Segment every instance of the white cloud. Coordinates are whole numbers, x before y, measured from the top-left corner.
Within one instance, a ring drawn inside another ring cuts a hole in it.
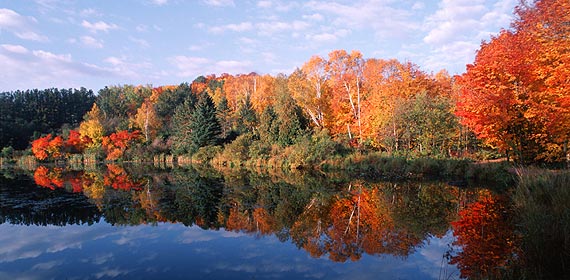
[[[492,3],[487,0],[441,0],[436,11],[425,19],[426,35],[422,38],[427,48],[432,50],[423,58],[425,65],[435,71],[442,68],[446,68],[452,73],[457,72],[462,73],[465,69],[465,65],[472,62],[481,41],[489,39],[490,35],[498,33],[501,28],[506,28],[511,21],[513,8],[516,4],[517,0],[503,0]]]
[[[191,78],[201,75],[227,73],[234,74],[250,72],[252,71],[252,63],[247,60],[240,61],[236,60],[227,60],[215,61],[202,57],[197,57],[178,55],[180,56],[175,56],[169,59],[170,63],[174,65],[178,70],[175,75],[186,78],[190,77]]]
[[[25,54],[29,52],[26,48],[20,45],[15,45],[3,44],[1,45],[0,46],[3,48],[7,51],[9,52],[21,54]]]
[[[98,33],[96,32],[101,31],[108,32],[109,30],[118,29],[118,26],[115,24],[109,24],[105,22],[101,21],[91,23],[85,20],[83,20],[81,25],[88,30],[93,33]]]
[[[346,29],[340,29],[333,32],[325,32],[314,34],[307,34],[305,37],[309,42],[314,43],[320,44],[327,43],[332,43],[338,41],[338,39],[342,38],[350,34],[350,31]]]
[[[55,53],[43,50],[30,50],[18,45],[3,45],[0,49],[0,69],[8,69],[11,71],[0,71],[0,91],[8,91],[18,89],[38,88],[61,87],[75,87],[86,86],[85,78],[106,77],[122,77],[120,73],[116,73],[111,69],[107,69],[83,62],[74,61],[71,54],[67,54]]]
[[[0,27],[9,29],[10,28],[17,28],[21,27],[25,25],[27,21],[25,17],[22,16],[13,10],[7,9],[2,8],[1,10],[0,8]]]
[[[63,260],[56,260],[52,261],[40,263],[37,264],[32,267],[32,270],[48,270],[52,269],[57,266],[61,265],[64,263]]]
[[[150,46],[150,44],[146,40],[129,36],[129,40],[134,43],[140,46],[141,47],[145,48],[149,48]]]
[[[49,52],[41,50],[34,50],[32,52],[34,56],[44,61],[49,62],[53,62],[55,61],[68,63],[72,61],[71,56],[70,54],[56,54]]]
[[[299,20],[295,20],[291,22],[277,21],[260,22],[256,25],[259,35],[270,36],[276,33],[282,32],[301,31],[305,30],[311,25],[306,22]]]
[[[88,8],[80,11],[80,15],[83,17],[99,17],[103,15],[97,10],[93,8]]]
[[[140,24],[136,26],[136,31],[139,32],[144,32],[148,31],[148,26],[144,24]]]
[[[463,0],[442,0],[437,11],[427,19],[426,24],[431,29],[426,37],[424,37],[424,42],[431,44],[444,44],[453,41],[458,37],[462,37],[467,33],[473,30],[480,30],[482,24],[479,20],[485,11],[484,0],[471,0],[467,1]]]
[[[304,9],[316,12],[322,14],[328,18],[334,18],[332,24],[337,27],[355,29],[366,29],[371,28],[376,35],[383,38],[387,36],[400,37],[413,33],[419,29],[420,25],[412,19],[413,13],[407,10],[390,6],[396,2],[389,0],[368,0],[345,2],[318,1],[314,0],[306,3]]]
[[[232,6],[232,7],[236,5],[235,4],[233,0],[204,0],[203,2],[208,5],[213,6],[219,7]]]
[[[193,51],[201,51],[209,48],[213,46],[214,46],[214,44],[210,42],[204,41],[202,41],[196,44],[193,44],[188,47],[188,50]]]
[[[258,1],[257,4],[258,7],[263,8],[271,8],[272,6],[272,2],[270,1]]]
[[[243,32],[251,30],[253,28],[253,24],[250,22],[241,22],[243,23],[235,24],[227,24],[227,25],[211,27],[209,30],[214,33],[220,33],[227,30],[237,32]]]
[[[103,46],[104,46],[102,41],[94,38],[90,36],[82,36],[81,38],[80,36],[80,41],[86,46],[93,48],[103,48]]]
[[[130,62],[128,58],[123,56],[119,57],[112,56],[102,60],[112,66],[111,68],[104,68],[108,71],[118,76],[130,79],[135,80],[141,79],[141,74],[142,70],[148,69],[152,69],[152,64],[148,62]]]
[[[294,8],[299,6],[298,2],[292,1],[291,1],[269,0],[263,0],[257,2],[257,7],[265,9],[270,9],[273,11],[285,12],[289,11]]]
[[[6,30],[12,33],[16,36],[21,39],[35,41],[44,42],[48,41],[48,38],[35,32],[33,26],[37,24],[37,20],[33,17],[25,17],[12,10],[3,8],[0,11],[0,30]]]
[[[263,61],[267,64],[278,64],[277,57],[274,53],[270,52],[264,52],[260,55],[262,55]]]
[[[310,15],[303,15],[302,18],[308,20],[316,21],[320,21],[324,20],[324,16],[318,13],[314,13]]]
[[[154,5],[160,6],[164,5],[168,3],[168,0],[151,0],[151,3],[156,4]]]
[[[182,77],[191,77],[198,76],[203,74],[203,68],[207,66],[210,62],[207,58],[183,56],[181,55],[170,58],[170,62],[178,69],[177,76]]]
[[[306,29],[311,25],[304,21],[299,20],[295,20],[290,22],[280,21],[271,21],[259,22],[254,24],[251,22],[234,23],[225,25],[210,27],[208,30],[213,33],[221,33],[225,31],[242,32],[256,30],[259,35],[268,36],[272,35],[279,32],[296,31],[301,31]],[[199,24],[194,25],[199,28],[204,28],[206,25],[198,23]]]
[[[412,7],[412,10],[423,10],[425,7],[425,3],[421,2],[415,2]]]
[[[125,269],[113,268],[104,268],[103,270],[97,273],[93,274],[93,277],[94,275],[96,279],[99,279],[104,277],[109,278],[115,278],[118,276],[123,275],[127,275],[130,271]]]
[[[35,41],[43,42],[47,42],[48,40],[48,38],[46,36],[40,35],[34,32],[30,31],[25,31],[23,32],[15,32],[15,35],[21,39]]]

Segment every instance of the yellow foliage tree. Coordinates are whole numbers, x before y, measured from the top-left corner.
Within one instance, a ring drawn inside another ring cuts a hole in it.
[[[102,113],[96,104],[94,104],[91,110],[84,116],[85,120],[80,124],[80,128],[79,130],[81,137],[87,137],[92,141],[86,145],[89,148],[100,147],[102,139],[104,135],[104,130],[103,126],[101,122],[102,118]]]
[[[147,142],[154,138],[157,132],[160,122],[157,115],[153,105],[150,100],[147,99],[141,106],[137,111],[137,113],[134,117],[132,121],[134,125],[141,129],[145,137],[145,141]]]

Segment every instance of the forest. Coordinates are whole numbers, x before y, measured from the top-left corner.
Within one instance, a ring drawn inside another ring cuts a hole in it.
[[[38,161],[136,161],[141,162],[158,161],[199,162],[222,166],[265,166],[270,168],[303,169],[338,163],[341,158],[374,155],[409,158],[467,158],[478,160],[500,158],[525,164],[570,161],[570,95],[567,88],[570,83],[570,6],[565,0],[542,0],[530,5],[518,5],[512,25],[482,44],[474,61],[463,74],[451,76],[444,70],[434,74],[425,72],[417,64],[390,59],[366,58],[359,51],[333,50],[325,57],[315,55],[289,75],[229,74],[199,76],[190,83],[163,86],[141,85],[118,85],[105,87],[96,94],[86,88],[33,90],[0,93],[0,146],[4,159],[18,155],[33,155]]]

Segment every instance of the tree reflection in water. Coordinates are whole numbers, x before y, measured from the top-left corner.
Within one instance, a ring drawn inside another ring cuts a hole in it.
[[[487,190],[480,190],[478,199],[459,212],[459,219],[451,223],[457,240],[454,244],[461,246],[462,250],[450,258],[452,264],[457,264],[461,272],[462,277],[477,279],[485,278],[502,279],[510,276],[509,268],[513,263],[517,261],[517,256],[521,254],[517,249],[518,244],[508,207],[508,201],[504,197],[494,196]]]
[[[328,179],[317,176],[294,176],[280,177],[242,173],[218,174],[206,170],[178,169],[168,172],[137,172],[132,168],[111,164],[100,170],[76,171],[40,166],[33,174],[34,182],[43,189],[39,201],[55,196],[50,192],[57,192],[58,196],[68,196],[84,203],[62,203],[57,207],[47,209],[53,213],[43,215],[39,220],[33,217],[23,218],[21,208],[2,202],[2,222],[43,224],[92,223],[104,217],[106,221],[114,225],[156,224],[160,222],[181,223],[187,226],[197,225],[205,229],[236,231],[260,236],[275,235],[282,241],[289,240],[316,258],[325,257],[336,262],[357,261],[364,255],[390,255],[405,258],[422,246],[431,236],[442,237],[452,228],[456,237],[455,251],[451,253],[450,263],[459,266],[463,277],[478,278],[488,275],[499,276],[519,254],[507,208],[507,202],[486,191],[459,189],[440,182],[425,183],[405,182],[374,182],[359,180]],[[58,213],[67,213],[65,221],[48,219],[58,217]],[[83,196],[72,196],[81,192]]]

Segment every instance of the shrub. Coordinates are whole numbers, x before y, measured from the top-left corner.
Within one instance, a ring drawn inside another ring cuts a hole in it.
[[[206,146],[198,149],[198,150],[192,157],[193,162],[196,162],[204,164],[210,164],[210,161],[213,159],[222,152],[222,147],[218,146]]]

